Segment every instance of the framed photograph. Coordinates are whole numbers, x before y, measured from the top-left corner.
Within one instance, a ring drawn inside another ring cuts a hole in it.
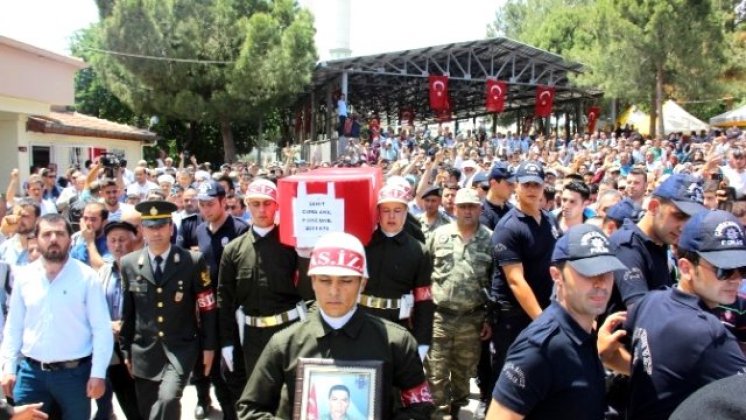
[[[297,369],[293,419],[298,420],[373,420],[381,418],[382,381],[383,361],[346,361],[330,359],[317,359],[301,358]]]

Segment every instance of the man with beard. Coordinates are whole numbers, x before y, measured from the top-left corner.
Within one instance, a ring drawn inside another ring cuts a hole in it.
[[[100,185],[99,196],[103,202],[108,212],[107,221],[117,221],[121,220],[122,214],[126,209],[133,209],[131,205],[124,203],[120,203],[119,199],[121,194],[119,184],[113,179],[108,178],[100,181]]]
[[[6,395],[12,395],[17,404],[42,402],[44,411],[48,413],[54,403],[58,406],[64,419],[90,418],[91,400],[101,397],[105,390],[106,371],[112,355],[113,343],[109,313],[103,290],[96,274],[90,267],[69,257],[72,228],[60,214],[49,214],[41,217],[35,231],[42,258],[17,270],[4,339],[0,348],[3,370],[2,387]]]
[[[517,338],[510,348],[493,393],[493,399],[486,419],[519,419],[524,417],[580,420],[585,419],[594,420],[603,418],[606,407],[605,398],[604,369],[597,352],[594,325],[595,318],[604,312],[613,286],[613,271],[624,269],[624,265],[614,256],[614,249],[600,229],[592,225],[582,224],[570,229],[556,244],[551,259],[550,273],[556,289],[556,298]]]
[[[72,236],[73,245],[71,251],[71,257],[81,261],[89,265],[96,270],[100,269],[105,263],[105,259],[111,258],[106,245],[106,238],[103,231],[103,227],[108,217],[108,211],[105,204],[97,202],[90,202],[85,206],[81,220],[81,230]]]
[[[647,293],[631,307],[625,318],[624,314],[612,314],[606,322],[612,327],[599,330],[599,351],[606,366],[630,377],[630,397],[628,401],[627,419],[667,419],[680,403],[701,387],[716,380],[746,372],[746,359],[736,339],[726,328],[713,311],[718,306],[735,302],[742,279],[746,277],[746,240],[742,226],[736,217],[725,211],[715,210],[701,212],[692,217],[683,227],[677,245],[676,254],[680,277],[677,287]],[[631,338],[631,353],[619,341],[624,337]],[[615,329],[623,323],[623,329]]]
[[[0,226],[0,230],[8,239],[0,245],[0,260],[12,266],[26,265],[28,261],[28,240],[33,234],[37,220],[41,213],[39,205],[34,201],[28,198],[17,199],[12,212],[4,217]]]

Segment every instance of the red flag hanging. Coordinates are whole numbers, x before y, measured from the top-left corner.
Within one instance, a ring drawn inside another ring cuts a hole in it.
[[[596,123],[600,114],[600,108],[595,106],[594,107],[590,107],[588,110],[587,117],[588,123],[588,132],[592,134],[595,130]]]
[[[486,108],[487,112],[493,112],[498,113],[503,111],[505,102],[507,95],[507,85],[504,81],[490,80],[486,81]]]
[[[431,110],[438,111],[448,108],[448,76],[434,76],[432,75],[428,77],[429,83],[429,99]]]
[[[319,420],[318,408],[315,389],[315,385],[312,384],[309,393],[309,397],[307,407],[306,418],[309,420]]]
[[[536,93],[536,97],[535,112],[536,116],[541,117],[547,117],[551,115],[551,114],[555,92],[555,88],[550,86],[537,86]]]

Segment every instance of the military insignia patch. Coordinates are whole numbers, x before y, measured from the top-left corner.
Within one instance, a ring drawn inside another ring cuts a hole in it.
[[[154,206],[152,206],[149,211],[149,212],[151,216],[155,216],[158,215],[158,209]]]
[[[206,287],[210,285],[211,283],[211,281],[209,273],[206,269],[205,271],[201,272],[201,279],[203,287]]]

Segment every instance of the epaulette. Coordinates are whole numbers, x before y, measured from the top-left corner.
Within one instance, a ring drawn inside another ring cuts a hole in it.
[[[556,333],[554,332],[560,329],[559,323],[552,321],[544,324],[537,328],[532,331],[533,334],[527,339],[532,345],[541,346],[551,337]]]

